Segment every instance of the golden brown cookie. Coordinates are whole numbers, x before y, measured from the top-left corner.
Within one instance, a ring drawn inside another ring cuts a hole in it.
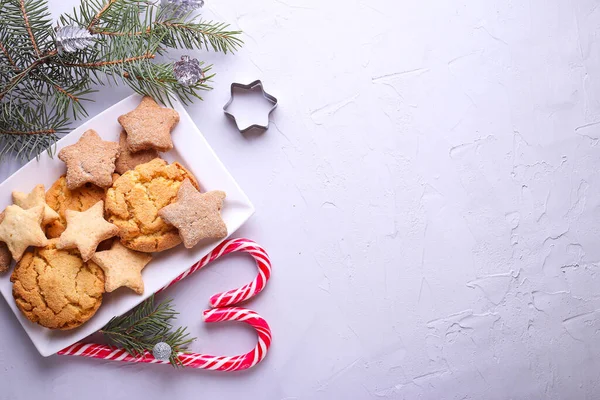
[[[66,183],[66,177],[62,176],[51,187],[46,194],[46,203],[59,214],[59,219],[47,226],[46,235],[50,238],[55,238],[60,236],[66,227],[66,221],[65,214],[66,210],[85,211],[101,200],[105,199],[105,190],[90,183],[85,184],[81,187],[74,190],[68,190]]]
[[[67,228],[61,235],[56,245],[57,249],[69,249],[78,248],[84,262],[91,259],[100,243],[105,240],[115,236],[119,231],[118,227],[108,222],[104,218],[104,202],[101,200],[87,210],[82,212],[71,210],[66,211]]]
[[[130,151],[137,152],[142,150],[153,149],[163,152],[173,149],[173,145],[171,137],[171,130],[176,126],[179,121],[179,114],[173,109],[160,107],[151,97],[146,96],[141,101],[137,108],[119,117],[118,121],[127,133],[127,143]]]
[[[150,254],[133,251],[123,246],[119,241],[115,241],[110,250],[103,251],[95,253],[92,259],[104,272],[105,276],[105,288],[106,292],[111,292],[120,287],[128,287],[138,294],[143,294],[144,290],[144,284],[141,273],[144,267],[151,261],[152,257]]]
[[[123,174],[107,192],[105,204],[106,217],[108,221],[118,226],[120,230],[118,234],[123,245],[133,250],[148,252],[162,251],[178,245],[181,241],[176,228],[162,220],[157,214],[160,209],[175,201],[180,186],[187,177],[196,188],[196,181],[192,174],[177,162],[170,164],[161,159],[155,159],[147,163],[139,165],[134,169]]]
[[[0,241],[5,242],[12,256],[16,261],[20,260],[26,249],[30,246],[46,246],[48,241],[43,231],[40,226],[44,215],[44,205],[39,205],[27,210],[15,205],[9,205],[4,212],[4,218],[0,224]]]
[[[46,248],[37,248],[32,251],[28,251],[17,265],[10,278],[13,283],[13,296],[18,307],[29,320],[51,329],[71,329],[79,326],[91,318],[95,313],[101,304],[104,291],[104,275],[101,269],[93,262],[84,263],[76,250],[59,250],[55,248],[56,240],[51,240]]]
[[[47,225],[59,218],[58,213],[46,204],[45,195],[45,189],[43,184],[37,184],[30,193],[25,193],[17,191],[13,191],[12,194],[14,204],[19,206],[24,209],[29,209],[35,206],[42,205],[44,206],[44,215],[42,225]]]
[[[115,161],[119,154],[119,145],[116,143],[102,140],[95,130],[90,129],[83,133],[78,142],[72,145],[64,147],[58,154],[58,158],[66,163],[67,171],[67,187],[72,190],[82,186],[86,183],[92,183],[101,187],[110,187],[112,183],[112,175],[115,170]]]
[[[175,202],[159,210],[159,216],[164,220],[177,228],[180,236],[186,248],[193,248],[199,241],[207,239],[221,239],[227,236],[227,228],[221,217],[221,211],[226,194],[222,191],[212,191],[205,193],[200,193],[187,178],[180,187]]]
[[[116,161],[116,171],[119,175],[133,169],[138,165],[148,162],[159,156],[158,152],[153,149],[144,150],[137,152],[132,152],[128,149],[127,142],[127,135],[125,131],[122,131],[120,135],[119,142],[120,154]]]

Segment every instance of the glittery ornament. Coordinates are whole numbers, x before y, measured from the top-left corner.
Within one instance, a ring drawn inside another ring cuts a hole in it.
[[[186,55],[182,56],[180,61],[177,61],[174,65],[173,71],[176,78],[178,82],[182,85],[187,86],[191,86],[198,82],[199,80],[204,78],[204,74],[199,62],[197,59],[190,59],[190,57]]]
[[[162,0],[161,5],[166,9],[171,12],[173,17],[179,18],[197,9],[201,8],[204,4],[204,0]]]
[[[59,53],[65,52],[70,53],[84,49],[94,44],[94,36],[86,29],[78,26],[70,25],[57,28],[56,33],[55,42],[58,49]]]
[[[172,351],[171,347],[167,343],[163,342],[160,342],[155,344],[153,348],[152,353],[155,359],[162,361],[169,361]]]

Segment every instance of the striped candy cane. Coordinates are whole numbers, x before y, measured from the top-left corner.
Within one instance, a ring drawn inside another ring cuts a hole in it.
[[[226,254],[237,252],[246,252],[252,255],[257,263],[258,275],[253,281],[240,288],[221,293],[211,297],[210,302],[211,307],[223,307],[204,311],[203,316],[205,322],[239,321],[247,323],[256,330],[258,338],[258,342],[255,348],[246,354],[234,356],[215,356],[196,353],[179,353],[178,357],[184,366],[193,368],[224,371],[236,371],[248,369],[262,361],[266,355],[271,343],[271,332],[267,321],[254,311],[237,307],[226,307],[252,298],[263,290],[271,274],[271,262],[265,250],[254,242],[248,239],[234,239],[225,242],[218,246],[206,256],[159,291],[163,290],[203,267],[212,261]],[[142,356],[132,356],[122,349],[101,344],[85,343],[77,343],[57,352],[61,355],[79,356],[109,360],[137,363],[153,363],[166,364],[170,361],[162,361],[155,359],[147,350]]]
[[[243,355],[231,356],[215,356],[196,353],[179,353],[178,357],[184,367],[222,371],[238,371],[250,368],[263,360],[271,343],[271,332],[268,323],[258,314],[251,310],[235,307],[219,308],[204,311],[203,317],[205,322],[238,321],[247,323],[256,330],[258,337],[258,343],[253,350]],[[149,363],[168,364],[170,361],[161,361],[154,358],[151,353],[146,351],[142,356],[133,356],[122,349],[100,344],[91,344],[77,343],[61,351],[57,354],[95,358],[136,363]]]
[[[240,303],[249,299],[255,296],[263,290],[271,274],[271,263],[269,257],[264,249],[253,241],[247,239],[242,238],[226,241],[221,244],[186,271],[158,291],[162,291],[200,269],[215,260],[224,255],[236,252],[244,252],[250,254],[255,259],[258,270],[258,275],[253,281],[237,289],[232,290],[214,295],[210,298],[209,303],[211,307],[224,307]]]

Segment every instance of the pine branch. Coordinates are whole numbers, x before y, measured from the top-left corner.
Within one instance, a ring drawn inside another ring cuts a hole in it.
[[[87,29],[90,30],[99,22],[102,16],[111,6],[115,4],[117,0],[109,0],[107,4],[102,7],[93,18],[92,18],[87,26]]]
[[[47,4],[45,0],[5,0],[2,5],[2,17],[0,20],[0,25],[14,40],[18,46],[12,55],[20,57],[13,57],[14,61],[19,65],[19,61],[32,61],[38,59],[45,50],[52,26]],[[6,48],[10,51],[10,45]]]
[[[163,44],[167,47],[171,48],[204,49],[224,52],[224,53],[236,51],[244,42],[237,36],[242,32],[227,30],[229,25],[220,23],[206,22],[174,22],[165,21],[158,22],[152,27],[148,27],[144,30],[123,32],[124,31],[92,29],[91,33],[107,36],[139,36],[148,35],[153,32],[164,35]]]
[[[18,67],[14,61],[11,57],[8,51],[1,41],[0,44],[0,49],[10,64],[12,65],[13,69],[14,69],[18,71],[19,70]]]
[[[38,135],[52,135],[57,133],[58,132],[54,129],[48,129],[36,130],[24,131],[10,130],[6,130],[0,129],[0,133],[2,134],[13,135],[25,136]]]
[[[178,48],[176,47],[191,49],[197,48],[209,50],[209,44],[214,51],[227,53],[236,51],[244,42],[237,36],[242,32],[228,30],[229,25],[222,23],[204,22],[168,21],[157,22],[155,29],[164,35],[163,42],[165,46],[172,48]]]
[[[40,52],[35,38],[32,31],[31,26],[29,22],[29,17],[26,8],[25,4],[25,0],[20,0],[20,7],[23,17],[26,29],[27,29],[29,36],[30,39],[36,54],[39,58]]]
[[[27,160],[49,148],[59,136],[67,130],[69,120],[86,114],[83,104],[94,85],[114,84],[119,85],[125,83],[138,93],[151,96],[168,105],[179,96],[185,105],[201,97],[200,92],[211,89],[208,83],[214,75],[206,76],[194,85],[188,86],[181,85],[174,76],[172,63],[154,63],[155,56],[163,54],[170,48],[202,49],[234,53],[241,45],[240,32],[232,30],[225,24],[199,20],[189,14],[176,17],[172,9],[159,6],[156,0],[84,0],[70,13],[59,16],[59,26],[87,27],[94,38],[86,47],[76,47],[77,51],[59,53],[56,44],[56,32],[48,13],[47,0],[0,0],[0,112],[0,157],[10,153]]]
[[[112,318],[100,331],[112,343],[123,348],[133,356],[142,356],[146,351],[151,352],[155,344],[162,341],[168,344],[172,350],[170,361],[173,366],[181,365],[177,355],[186,349],[188,345],[196,338],[190,338],[184,327],[180,327],[172,332],[172,322],[178,314],[171,305],[172,300],[165,300],[155,307],[154,300],[154,294],[129,313]]]
[[[117,31],[103,30],[95,29],[91,29],[90,32],[94,34],[102,35],[107,36],[140,36],[142,35],[151,33],[151,28],[147,28],[143,31],[125,32]]]
[[[173,64],[169,63],[134,63],[124,68],[123,77],[126,78],[126,82],[132,89],[138,93],[151,96],[165,104],[171,104],[173,99],[178,96],[184,104],[189,104],[195,99],[202,99],[199,92],[212,89],[207,83],[215,75],[208,75],[194,85],[190,86],[181,85],[173,75]],[[203,69],[205,73],[209,72],[213,66],[208,66]]]
[[[29,159],[36,156],[38,148],[46,149],[52,155],[54,150],[52,146],[60,133],[66,133],[67,119],[59,115],[46,104],[42,102],[36,102],[15,100],[10,103],[0,104],[0,158],[9,153],[24,159]]]
[[[121,59],[105,61],[101,61],[88,63],[63,63],[63,65],[72,67],[89,68],[96,68],[103,67],[120,64],[126,64],[132,62],[138,61],[144,59],[151,59],[155,58],[155,54],[147,53],[142,55],[138,56]]]
[[[29,73],[36,69],[37,67],[46,62],[46,60],[56,55],[57,51],[55,50],[43,56],[26,68],[27,69],[22,70],[9,81],[6,85],[2,87],[2,91],[0,93],[0,100],[9,92],[18,85],[21,81],[27,77]]]
[[[111,0],[103,6],[96,4],[82,4],[79,13],[74,12],[74,18],[80,26],[87,26],[91,34],[98,34],[105,31],[110,32],[132,32],[141,29],[135,29],[143,25],[149,25],[154,14],[154,0]],[[90,18],[90,14],[96,14]],[[99,5],[102,8],[98,9]]]

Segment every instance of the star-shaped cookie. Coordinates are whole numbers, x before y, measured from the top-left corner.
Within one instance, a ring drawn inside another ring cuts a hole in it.
[[[173,144],[171,138],[171,131],[179,121],[179,114],[173,109],[160,107],[151,97],[146,96],[142,100],[138,107],[132,111],[119,117],[118,121],[127,133],[127,143],[130,151],[135,152],[150,149],[154,149],[163,152],[173,149]]]
[[[65,162],[67,167],[67,173],[66,177],[68,189],[73,190],[89,182],[101,187],[110,187],[112,184],[112,174],[115,169],[115,161],[119,154],[119,146],[116,142],[103,141],[98,134],[94,130],[90,129],[83,134],[77,143],[64,148],[58,153],[58,158]]]
[[[206,239],[220,239],[227,236],[227,228],[221,217],[220,213],[226,194],[222,191],[213,191],[205,193],[198,192],[188,179],[185,179],[178,191],[176,202],[162,208],[158,213],[161,218],[176,227],[183,242],[186,248],[191,248],[196,245],[199,241]]]
[[[144,285],[141,273],[142,269],[150,262],[152,258],[150,254],[138,252],[129,249],[122,245],[117,239],[113,244],[110,250],[103,251],[95,253],[91,260],[104,271],[105,277],[105,292],[111,292],[122,286],[128,287],[138,294],[142,294],[144,290]]]
[[[130,170],[134,169],[137,165],[144,164],[160,156],[157,151],[153,149],[144,150],[137,152],[131,152],[127,145],[127,135],[125,131],[122,131],[119,140],[120,154],[116,162],[116,172],[121,175]]]
[[[13,203],[24,209],[28,209],[40,205],[44,205],[44,213],[42,225],[46,225],[58,219],[59,217],[58,213],[46,204],[45,195],[45,189],[43,184],[37,184],[29,194],[17,191],[12,191]]]
[[[78,248],[84,262],[92,258],[99,243],[107,239],[116,235],[119,231],[118,227],[106,221],[103,216],[104,210],[104,201],[98,201],[95,205],[83,212],[71,210],[66,210],[65,216],[67,224],[67,228],[61,235],[56,245],[57,249],[69,249]]]
[[[11,254],[16,261],[20,260],[27,247],[32,246],[44,247],[47,243],[47,239],[40,226],[43,218],[44,211],[44,207],[41,205],[26,210],[16,205],[9,205],[4,212],[4,219],[0,224],[0,240],[6,243]]]

